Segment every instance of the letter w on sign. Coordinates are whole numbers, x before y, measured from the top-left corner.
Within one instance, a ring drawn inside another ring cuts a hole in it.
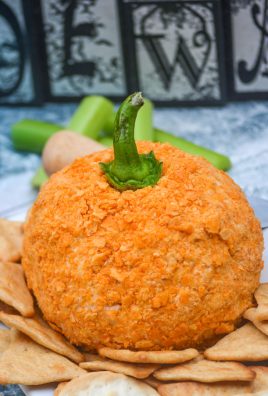
[[[213,103],[222,99],[222,74],[219,61],[220,57],[218,42],[220,35],[219,4],[217,0],[209,1],[205,0],[193,1],[188,0],[170,1],[155,1],[120,0],[124,7],[125,34],[127,59],[131,60],[126,64],[128,66],[132,90],[140,89],[147,97],[157,101],[173,103],[178,101],[190,103],[197,102]]]
[[[204,61],[201,67],[198,66],[185,41],[183,37],[179,37],[174,59],[172,63],[169,61],[164,49],[161,43],[161,38],[165,37],[162,35],[148,36],[144,35],[136,36],[136,37],[141,39],[146,48],[151,59],[155,66],[158,71],[159,75],[162,80],[164,84],[165,89],[169,90],[176,66],[179,64],[183,70],[192,87],[196,87],[198,83],[200,77],[203,71],[205,65]],[[208,41],[209,44],[209,37],[207,37]],[[207,60],[207,55],[204,59]]]

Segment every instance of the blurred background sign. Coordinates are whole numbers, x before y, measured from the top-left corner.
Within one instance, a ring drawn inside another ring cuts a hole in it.
[[[145,96],[162,105],[218,105],[230,100],[258,98],[267,98],[268,86],[268,60],[267,55],[268,33],[268,0],[90,0],[0,0],[0,104],[17,104],[40,103],[42,94],[43,101],[76,101],[86,95],[97,94],[120,100],[133,90],[142,90]]]
[[[121,38],[118,9],[116,0],[97,0],[85,1],[75,0],[71,1],[53,0],[41,0],[41,5],[43,20],[43,35],[45,39],[46,57],[46,64],[49,81],[49,99],[56,100],[80,98],[84,95],[93,94],[101,94],[116,97],[123,97],[127,92]]]
[[[229,50],[232,63],[229,73],[232,83],[230,90],[230,97],[240,99],[260,98],[264,99],[267,98],[268,88],[268,0],[230,0],[227,5],[230,16],[229,22],[231,27],[226,31],[231,33],[229,40],[230,46]]]
[[[13,104],[27,104],[40,103],[40,90],[37,81],[37,75],[39,70],[37,62],[36,45],[33,41],[34,35],[33,25],[29,22],[33,20],[30,4],[27,0],[0,0],[0,103]]]
[[[156,102],[207,104],[218,103],[224,101],[224,65],[221,22],[220,1],[139,1],[122,0],[123,12],[125,33],[123,36],[126,40],[126,59],[129,59],[129,82],[132,91],[138,89]]]

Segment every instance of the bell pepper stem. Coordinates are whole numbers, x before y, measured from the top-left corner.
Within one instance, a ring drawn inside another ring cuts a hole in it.
[[[162,172],[162,163],[156,159],[153,152],[146,154],[139,154],[137,148],[134,137],[134,130],[137,114],[144,102],[143,98],[140,91],[129,96],[121,105],[116,115],[115,122],[113,142],[114,152],[114,160],[108,163],[100,163],[100,167],[104,172],[110,184],[117,189],[121,191],[130,189],[133,190],[155,185],[158,181]]]

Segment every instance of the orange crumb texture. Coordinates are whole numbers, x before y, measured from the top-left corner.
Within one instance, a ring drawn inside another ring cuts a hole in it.
[[[216,169],[205,160],[192,156],[166,144],[140,142],[138,146],[141,153],[154,150],[156,157],[163,162],[163,175],[156,186],[133,191],[119,192],[109,185],[99,166],[100,161],[105,162],[112,159],[112,150],[108,149],[79,159],[53,176],[42,189],[31,211],[25,229],[23,264],[28,284],[32,290],[47,320],[75,344],[94,349],[104,346],[142,350],[178,349],[201,346],[218,336],[232,331],[245,310],[253,304],[253,293],[258,286],[262,263],[263,239],[260,225],[241,190],[228,175]]]

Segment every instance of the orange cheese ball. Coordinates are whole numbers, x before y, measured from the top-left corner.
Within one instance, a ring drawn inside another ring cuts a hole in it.
[[[154,150],[156,158],[163,162],[163,174],[156,186],[137,190],[120,192],[110,186],[99,166],[99,161],[106,162],[113,158],[113,152],[109,149],[78,159],[70,165],[52,176],[42,189],[31,211],[25,229],[23,264],[28,284],[32,290],[47,321],[62,333],[74,344],[85,346],[91,350],[104,346],[137,350],[154,350],[177,349],[202,346],[219,336],[232,331],[238,323],[244,311],[253,305],[253,294],[259,284],[260,272],[262,268],[263,237],[260,225],[241,190],[227,174],[216,169],[205,160],[185,153],[167,144],[140,142],[138,146],[140,154]]]

